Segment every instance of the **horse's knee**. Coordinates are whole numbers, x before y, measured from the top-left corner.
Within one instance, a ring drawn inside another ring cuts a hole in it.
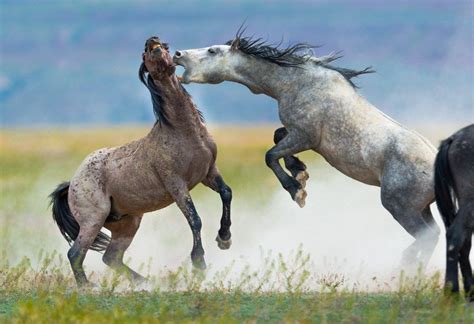
[[[285,127],[282,127],[275,130],[273,139],[275,144],[276,144],[281,141],[284,137],[288,135],[288,132]]]
[[[67,256],[73,269],[75,269],[79,267],[81,267],[83,260],[85,256],[85,252],[81,250],[82,249],[75,244],[73,244],[73,245],[68,251]]]
[[[447,229],[446,234],[447,253],[448,257],[457,257],[459,254],[464,242],[464,236],[462,232],[461,231],[457,231],[455,227],[453,226]]]
[[[113,267],[121,264],[121,261],[117,254],[110,250],[107,250],[104,254],[102,258],[102,261],[107,265],[110,267]]]
[[[274,153],[270,150],[271,151],[266,152],[265,157],[265,162],[268,167],[271,167],[273,163],[276,159],[276,157]]]
[[[71,263],[76,260],[79,254],[77,253],[79,252],[77,248],[73,245],[68,251],[67,256],[69,260]]]
[[[276,162],[277,165],[280,157],[274,150],[275,149],[270,149],[272,150],[267,151],[265,155],[265,162],[268,167],[272,169],[274,168]]]
[[[220,194],[222,199],[223,203],[227,204],[231,202],[232,198],[232,190],[229,186],[225,185],[221,190]]]
[[[441,231],[439,227],[435,222],[432,226],[431,224],[431,229],[433,233],[433,237],[434,235],[437,239],[441,233]]]

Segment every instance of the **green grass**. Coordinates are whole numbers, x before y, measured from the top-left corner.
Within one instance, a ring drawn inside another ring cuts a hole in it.
[[[173,271],[163,269],[160,273],[148,274],[150,281],[146,291],[111,273],[91,274],[91,279],[100,284],[97,290],[77,290],[67,262],[61,254],[55,253],[60,235],[52,223],[47,196],[60,181],[69,179],[83,158],[92,151],[101,147],[119,145],[146,134],[145,128],[112,128],[103,130],[95,129],[74,130],[0,131],[0,322],[91,322],[218,322],[227,323],[247,321],[263,323],[293,321],[322,322],[372,322],[377,323],[412,322],[474,322],[474,308],[468,305],[460,298],[447,298],[442,294],[440,274],[427,278],[420,275],[411,279],[401,276],[398,289],[371,291],[346,287],[343,279],[336,274],[317,274],[309,265],[309,257],[300,249],[289,257],[280,255],[264,255],[260,269],[243,268],[236,273],[231,266],[208,273],[194,272],[186,264]],[[219,149],[218,165],[224,177],[233,189],[234,197],[243,197],[250,208],[257,208],[269,190],[280,189],[264,162],[264,153],[272,145],[272,127],[241,128],[227,127],[212,129]],[[192,191],[193,198],[200,200],[214,194],[202,186]],[[308,153],[303,155],[303,160],[318,163],[318,159]],[[141,271],[146,273],[147,266],[143,266]]]
[[[429,321],[436,322],[472,322],[473,318],[468,315],[463,304],[446,302],[429,295],[424,296],[417,301],[409,297],[401,297],[385,294],[360,294],[342,293],[322,294],[312,293],[295,295],[280,293],[261,293],[257,294],[236,292],[228,293],[217,292],[195,293],[135,293],[108,296],[98,295],[87,296],[75,293],[63,294],[43,294],[33,295],[18,303],[15,297],[11,297],[11,303],[17,305],[12,315],[19,321],[30,321],[39,323],[51,321],[58,322],[108,322],[113,321],[142,322],[171,321],[175,322],[190,321],[226,323],[230,322],[255,321],[263,323],[288,321],[329,322],[370,322],[389,323],[401,321],[425,323]]]
[[[401,279],[399,289],[389,292],[369,292],[339,288],[336,282],[326,282],[317,290],[304,288],[309,278],[299,265],[304,267],[306,256],[299,251],[295,260],[286,261],[280,258],[262,273],[244,270],[233,284],[227,283],[226,270],[209,279],[205,278],[205,274],[182,267],[174,272],[161,273],[161,277],[150,278],[154,287],[144,292],[133,286],[118,287],[125,281],[111,274],[103,277],[98,288],[94,290],[76,290],[72,277],[64,268],[68,265],[56,254],[44,255],[39,267],[34,270],[27,259],[15,266],[2,265],[0,272],[0,321],[9,321],[42,323],[51,322],[103,323],[108,322],[184,322],[191,321],[215,323],[241,322],[245,321],[262,323],[292,321],[323,322],[353,322],[386,323],[408,322],[471,323],[474,319],[474,309],[460,298],[444,297],[439,286],[439,276],[424,278]],[[271,284],[272,290],[261,289]],[[296,271],[293,265],[297,263]]]
[[[328,322],[358,322],[387,323],[408,322],[471,323],[474,319],[474,307],[465,303],[462,299],[444,296],[440,288],[439,274],[430,278],[421,276],[410,278],[401,277],[398,289],[388,292],[369,292],[361,290],[342,288],[336,277],[322,281],[316,290],[307,284],[313,280],[306,267],[309,257],[300,250],[291,259],[286,260],[281,256],[268,260],[262,271],[244,270],[231,282],[229,269],[223,269],[210,278],[204,273],[192,270],[184,266],[175,271],[164,271],[157,275],[148,277],[151,283],[146,292],[111,273],[101,276],[100,285],[95,289],[76,290],[72,276],[67,270],[67,262],[55,253],[41,255],[37,266],[32,266],[28,258],[13,267],[6,262],[0,265],[0,321],[9,321],[42,323],[51,322],[89,322],[94,323],[111,322],[184,322],[188,321],[225,323],[246,321],[263,323],[289,321]]]

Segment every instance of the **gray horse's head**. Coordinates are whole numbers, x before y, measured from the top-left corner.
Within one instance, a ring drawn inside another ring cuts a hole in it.
[[[224,45],[216,45],[203,48],[177,51],[173,58],[175,63],[184,67],[185,71],[182,77],[182,82],[187,83],[193,82],[200,83],[219,83],[225,80],[234,80],[239,78],[239,70],[244,67],[251,71],[253,70],[257,73],[262,64],[274,64],[285,67],[292,67],[304,64],[309,58],[308,54],[314,46],[304,43],[299,43],[283,48],[279,48],[279,44],[268,44],[265,40],[258,38],[247,37],[243,35],[245,29],[240,28],[237,33],[234,39],[229,41]]]
[[[188,83],[192,82],[199,83],[208,83],[217,84],[229,79],[234,72],[234,67],[239,65],[239,61],[241,60],[241,56],[234,45],[218,45],[202,48],[176,51],[173,58],[174,63],[184,67],[185,71],[181,78],[182,83]]]

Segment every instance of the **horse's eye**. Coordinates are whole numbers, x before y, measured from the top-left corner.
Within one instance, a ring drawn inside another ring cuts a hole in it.
[[[208,51],[210,54],[215,54],[216,52],[216,50],[212,48],[209,48]]]

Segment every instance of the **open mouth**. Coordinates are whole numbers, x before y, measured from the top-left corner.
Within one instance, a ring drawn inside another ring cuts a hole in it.
[[[179,58],[175,56],[177,55],[173,56],[173,62],[175,65],[176,66],[180,66],[184,68],[184,72],[180,75],[177,75],[178,79],[183,83],[189,83],[189,75],[187,67],[186,67],[180,59],[181,58]]]
[[[152,44],[150,48],[150,51],[152,51],[157,48],[160,48],[161,46],[161,44],[157,43],[153,44]]]

